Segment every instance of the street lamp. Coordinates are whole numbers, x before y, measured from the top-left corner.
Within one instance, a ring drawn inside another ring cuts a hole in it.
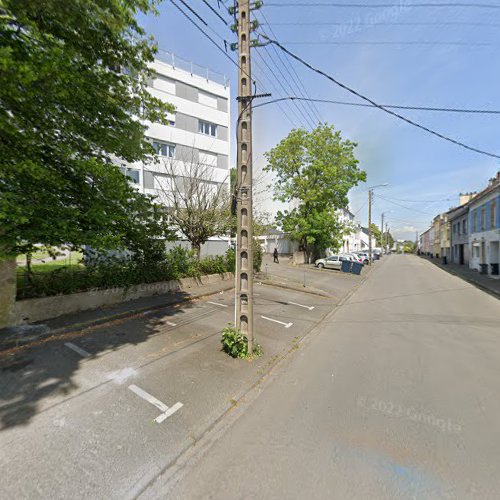
[[[382,184],[376,185],[369,187],[369,191],[368,196],[369,194],[368,202],[369,200],[368,206],[369,204],[368,211],[368,227],[369,247],[369,264],[373,263],[372,262],[372,241],[371,218],[371,213],[372,205],[373,191],[375,188],[384,187],[388,186],[388,183],[384,183]]]

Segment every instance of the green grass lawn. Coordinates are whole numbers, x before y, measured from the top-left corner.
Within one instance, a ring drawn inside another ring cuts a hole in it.
[[[31,267],[33,272],[50,272],[61,268],[62,267],[80,269],[84,267],[81,261],[84,255],[80,252],[71,252],[71,258],[67,257],[65,259],[57,260],[53,260],[47,253],[41,252],[35,252],[32,256],[32,263]],[[17,269],[18,273],[24,272],[26,268],[26,255],[21,255],[17,257]],[[38,260],[46,260],[43,263]]]

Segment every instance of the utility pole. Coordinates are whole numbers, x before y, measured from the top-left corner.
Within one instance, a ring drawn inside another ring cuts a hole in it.
[[[250,55],[251,44],[250,39],[251,26],[250,17],[250,0],[238,0],[237,13],[238,57],[238,111],[239,115],[237,126],[237,224],[235,288],[236,292],[235,315],[235,326],[247,337],[249,355],[253,352],[254,333],[253,328],[253,251],[252,246],[253,238],[252,173],[252,114],[251,110],[252,90]]]
[[[369,189],[368,196],[368,226],[369,248],[369,263],[371,266],[372,260],[372,234],[371,223],[372,201],[372,195],[373,197],[372,189]]]
[[[386,221],[386,252],[388,251],[389,243],[388,245],[389,241],[388,224]]]
[[[381,216],[381,246],[383,246],[383,242],[384,228],[384,213],[382,213]]]

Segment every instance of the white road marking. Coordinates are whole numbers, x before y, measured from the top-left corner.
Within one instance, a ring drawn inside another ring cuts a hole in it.
[[[64,344],[64,345],[75,352],[81,356],[85,358],[87,358],[91,356],[91,354],[78,346],[70,342],[68,342]]]
[[[292,322],[289,323],[285,323],[281,321],[264,316],[261,316],[261,318],[277,323],[278,323],[282,325],[286,328],[290,328],[293,324]]]
[[[158,423],[161,423],[167,418],[173,414],[180,409],[183,405],[182,403],[178,402],[167,410],[167,411],[163,413],[154,420]]]
[[[169,321],[166,321],[166,324],[170,326],[174,326],[173,327],[177,326],[177,324]]]
[[[313,310],[315,308],[314,306],[310,306],[304,305],[298,303],[292,302],[288,302],[288,304],[293,305],[294,305],[305,308],[309,310]]]
[[[225,308],[229,306],[221,303],[214,302],[208,301],[206,302],[213,305],[216,305],[221,307],[225,307]]]
[[[167,418],[181,408],[183,404],[179,402],[170,408],[162,402],[137,386],[132,384],[128,388],[137,395],[151,404],[158,408],[162,413],[161,415],[154,419],[157,423],[161,423]]]
[[[148,310],[148,311],[143,312],[143,315],[147,315],[153,313],[153,312],[152,310]]]

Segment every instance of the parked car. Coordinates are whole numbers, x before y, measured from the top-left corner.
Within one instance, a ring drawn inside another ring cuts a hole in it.
[[[353,255],[357,262],[361,263],[362,264],[368,264],[369,260],[367,255],[360,253],[351,253],[351,255]]]
[[[350,260],[352,259],[344,255],[332,255],[332,256],[316,260],[315,263],[315,267],[320,268],[336,269],[339,270],[341,269],[342,261],[346,260]]]

